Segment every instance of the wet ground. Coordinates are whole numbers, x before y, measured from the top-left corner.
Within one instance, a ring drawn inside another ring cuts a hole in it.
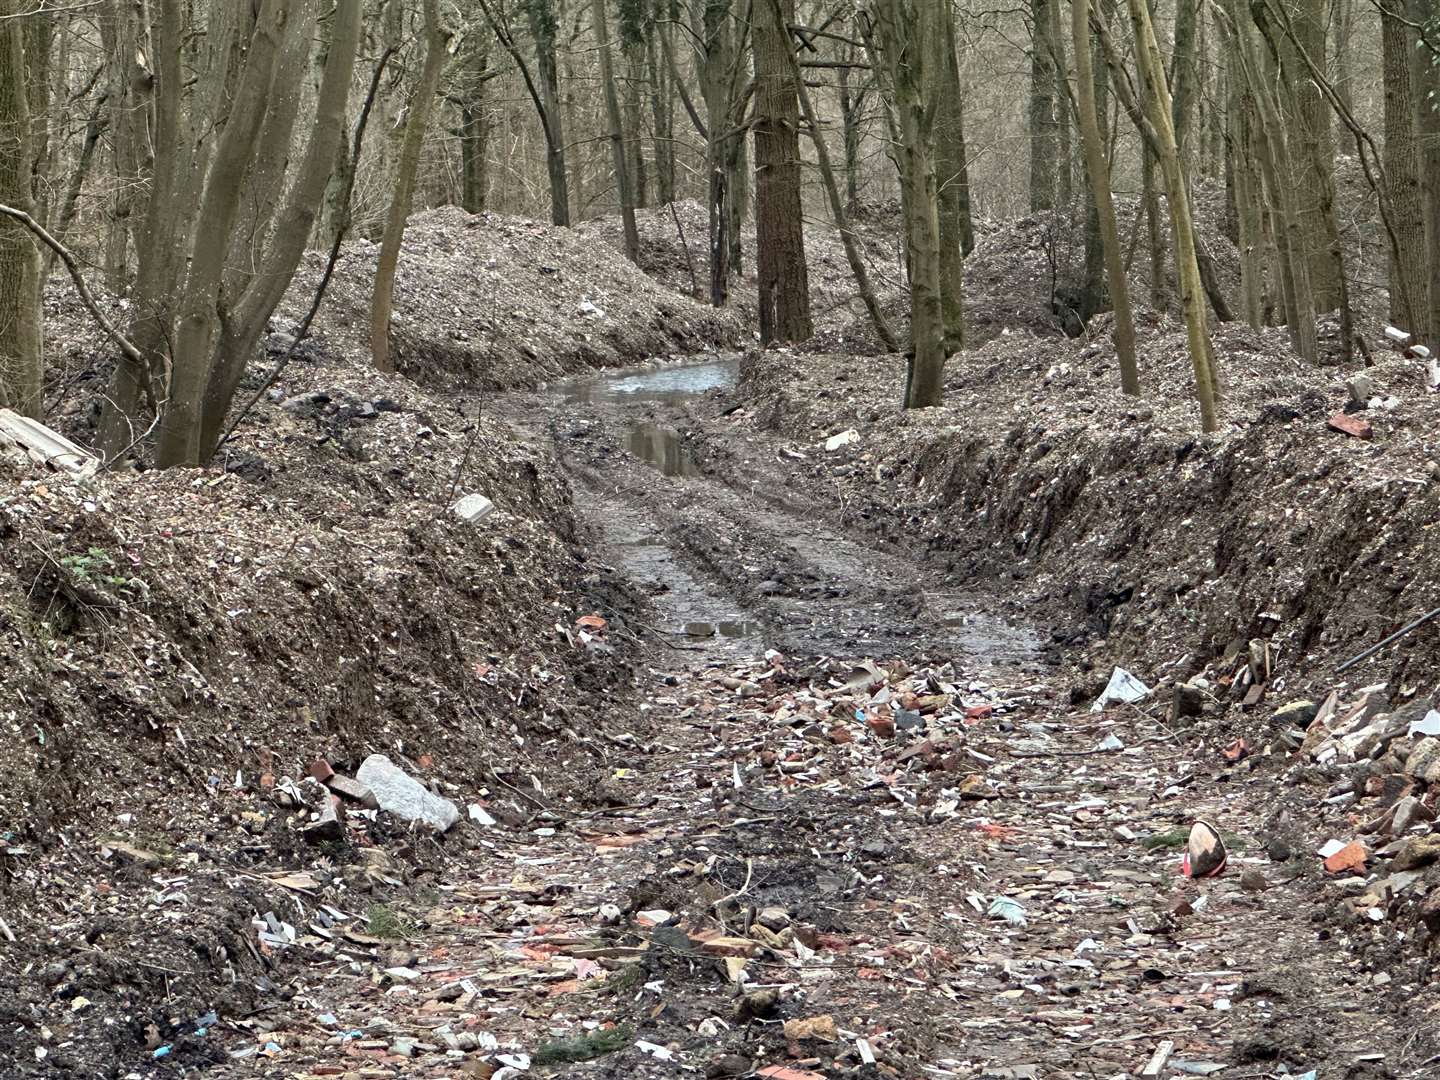
[[[731,356],[568,381],[532,400],[571,471],[581,512],[598,532],[613,563],[648,594],[655,609],[654,635],[677,640],[710,639],[698,657],[753,654],[771,646],[789,654],[855,655],[954,654],[1039,664],[1039,645],[1028,629],[993,613],[996,607],[935,572],[920,567],[909,554],[858,540],[830,523],[829,493],[779,489],[761,461],[716,441],[716,425],[730,409],[740,361]]]

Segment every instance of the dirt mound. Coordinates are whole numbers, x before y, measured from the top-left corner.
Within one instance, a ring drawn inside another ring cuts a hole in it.
[[[392,335],[397,365],[402,372],[430,386],[503,388],[526,386],[591,367],[613,366],[667,353],[688,353],[738,341],[743,325],[733,312],[718,312],[654,281],[607,244],[597,243],[583,232],[496,214],[471,215],[450,206],[414,215],[407,228],[396,281]],[[379,246],[363,239],[347,244],[314,332],[345,355],[367,356],[371,288]],[[320,253],[309,254],[273,321],[282,330],[299,321],[309,304],[326,259]]]
[[[285,945],[257,933],[266,913],[308,935],[327,931],[322,901],[345,914],[349,931],[386,883],[421,879],[481,837],[463,822],[443,840],[351,813],[349,828],[315,846],[302,833],[318,809],[293,795],[317,755],[350,774],[368,753],[383,752],[458,804],[487,803],[496,816],[567,794],[592,799],[593,741],[561,736],[581,709],[593,734],[614,704],[616,659],[583,644],[574,620],[629,597],[609,569],[588,565],[564,484],[547,453],[474,407],[318,354],[296,364],[209,470],[106,473],[85,486],[0,459],[0,651],[4,652],[0,792],[1,1017],[12,1033],[0,1049],[0,1074],[98,1075],[166,1046],[173,1062],[192,1065],[208,1060],[201,1018],[218,1002],[231,1018],[254,1008]],[[470,492],[489,497],[497,509],[473,524],[451,512],[451,503]]]

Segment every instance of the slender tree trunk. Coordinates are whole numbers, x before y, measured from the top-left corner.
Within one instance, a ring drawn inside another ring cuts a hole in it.
[[[1280,58],[1284,84],[1288,89],[1285,100],[1285,119],[1293,138],[1287,137],[1304,238],[1303,253],[1308,262],[1317,312],[1335,310],[1341,303],[1343,270],[1336,222],[1333,171],[1334,152],[1331,113],[1296,50],[1302,46],[1311,58],[1320,58],[1320,70],[1324,69],[1326,0],[1287,0],[1295,4],[1291,17],[1298,44],[1272,28],[1267,17],[1259,24],[1272,49]]]
[[[847,209],[842,201],[823,132],[793,51],[788,51],[787,56],[800,105],[814,145],[819,169],[837,228],[860,295],[881,343],[891,352],[899,352],[899,344],[884,315],[869,279],[867,268],[849,223]],[[780,0],[768,0],[774,5]]]
[[[604,0],[592,0],[592,14],[599,55],[601,79],[604,89],[604,97],[610,129],[609,136],[612,152],[612,163],[622,216],[626,255],[633,262],[639,261],[639,241],[635,210],[635,194],[632,186],[622,114],[616,84]]]
[[[1417,47],[1414,34],[1396,12],[1382,5],[1381,17],[1384,101],[1384,161],[1394,213],[1394,226],[1399,252],[1390,251],[1388,266],[1390,320],[1396,321],[1406,318],[1401,297],[1407,292],[1412,299],[1425,296],[1425,216],[1416,143],[1415,110],[1410,77],[1410,64]],[[1423,334],[1425,328],[1406,326],[1412,334]]]
[[[410,212],[423,141],[444,65],[450,33],[441,22],[438,0],[424,0],[426,50],[421,76],[409,106],[403,141],[372,293],[370,340],[374,366],[382,372],[394,372],[395,365],[391,355],[389,335],[393,298],[394,281],[407,220]]]
[[[1182,154],[1188,150],[1188,139],[1194,127],[1194,116],[1196,101],[1195,85],[1198,79],[1198,67],[1196,54],[1198,13],[1200,0],[1177,0],[1174,27],[1173,60],[1173,112],[1172,117],[1177,143]]]
[[[842,131],[842,143],[846,185],[846,205],[849,214],[854,215],[859,209],[860,138],[861,134],[859,112],[860,102],[857,95],[852,94],[849,80],[850,68],[843,66],[837,69],[837,89]],[[847,61],[853,58],[846,56]]]
[[[1435,65],[1427,50],[1416,49],[1411,51],[1412,94],[1422,190],[1427,276],[1427,287],[1421,295],[1426,296],[1425,326],[1412,329],[1412,333],[1422,336],[1433,350],[1440,349],[1440,106],[1440,68]],[[1434,0],[1410,0],[1408,13],[1411,22],[1430,27],[1440,13],[1440,5]]]
[[[571,222],[568,178],[566,160],[563,112],[556,54],[557,23],[552,0],[525,0],[525,7],[536,49],[536,70],[543,109],[541,118],[547,145],[547,171],[549,176],[553,225],[568,226]]]
[[[1051,31],[1054,24],[1053,8],[1060,0],[1030,0],[1032,29],[1031,64],[1029,96],[1030,185],[1030,208],[1032,212],[1053,209],[1055,205],[1059,147],[1057,138],[1055,93],[1057,76]]]
[[[1236,240],[1241,262],[1241,285],[1243,317],[1252,328],[1259,329],[1263,323],[1263,293],[1266,244],[1263,228],[1259,184],[1254,163],[1257,153],[1250,130],[1253,125],[1253,102],[1242,78],[1231,78],[1229,96],[1230,174],[1233,178],[1236,221]]]
[[[1196,258],[1194,229],[1187,187],[1172,123],[1173,107],[1146,0],[1127,0],[1135,36],[1137,61],[1145,88],[1144,101],[1158,142],[1159,164],[1164,177],[1170,208],[1172,238],[1182,309],[1184,315],[1203,432],[1214,432],[1218,425],[1217,409],[1218,393],[1203,302],[1203,287]]]
[[[479,41],[469,43],[464,60],[464,84],[460,97],[460,142],[462,177],[461,205],[469,214],[480,214],[486,207],[489,183],[488,156],[491,128],[490,107],[487,101],[487,87],[492,73],[488,70],[490,61],[489,38],[478,34]]]
[[[41,415],[42,360],[39,253],[30,233],[21,225],[6,218],[0,220],[0,405],[35,418]],[[29,214],[34,208],[31,185],[32,123],[26,86],[27,70],[22,19],[17,17],[27,0],[0,0],[0,202]]]
[[[200,464],[203,397],[211,373],[211,360],[220,330],[220,294],[231,236],[240,213],[246,164],[254,154],[265,116],[276,64],[283,46],[290,9],[289,0],[263,0],[235,87],[233,102],[215,149],[212,167],[186,246],[193,252],[176,323],[169,394],[160,426],[155,459],[160,467]],[[235,40],[244,40],[244,27],[235,30]]]
[[[1138,396],[1141,391],[1136,355],[1134,326],[1110,186],[1110,170],[1106,157],[1097,104],[1097,81],[1092,60],[1088,0],[1071,0],[1072,18],[1072,49],[1076,66],[1077,110],[1085,160],[1102,246],[1107,281],[1114,313],[1113,338],[1119,359],[1122,389],[1126,394]]]
[[[790,67],[791,37],[788,27],[795,19],[793,0],[762,0],[753,7],[753,43],[755,79],[755,120],[756,263],[759,300],[759,324],[762,343],[805,341],[813,335],[804,244],[797,86]]]
[[[935,155],[941,258],[941,293],[945,333],[945,350],[948,357],[964,348],[963,255],[969,220],[961,87],[953,18],[949,5],[945,3],[938,14],[928,67],[931,100],[936,102],[934,123]]]
[[[657,50],[656,38],[671,33],[671,25],[667,22],[656,25],[647,41],[648,66],[651,73],[651,109],[654,134],[654,160],[656,176],[657,199],[661,206],[673,202],[676,196],[676,157],[673,139],[673,110],[668,69],[660,60]]]

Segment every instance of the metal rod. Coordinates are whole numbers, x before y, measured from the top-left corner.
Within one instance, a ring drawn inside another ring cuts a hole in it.
[[[1423,625],[1440,616],[1440,607],[1420,617],[1349,660],[1339,665],[1336,670],[1337,674],[1342,673],[1350,667],[1372,656],[1393,642],[1407,635]]]

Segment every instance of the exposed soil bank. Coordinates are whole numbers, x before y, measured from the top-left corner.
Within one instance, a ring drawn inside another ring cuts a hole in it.
[[[1343,373],[1306,368],[1286,356],[1280,331],[1227,330],[1216,342],[1226,393],[1223,430],[1212,437],[1198,435],[1181,340],[1176,334],[1144,334],[1148,397],[1137,401],[1118,394],[1112,354],[1097,345],[1010,337],[950,363],[945,408],[905,414],[894,407],[903,375],[903,363],[771,352],[750,358],[741,389],[751,424],[787,436],[807,458],[777,463],[793,484],[834,484],[849,516],[894,542],[919,545],[947,560],[957,578],[1001,581],[1024,591],[1085,668],[1120,660],[1148,678],[1186,677],[1223,653],[1235,638],[1267,637],[1278,656],[1275,693],[1328,688],[1335,664],[1440,602],[1439,552],[1428,535],[1438,505],[1434,477],[1440,398],[1426,392],[1424,363],[1396,358],[1369,370],[1374,395],[1394,402],[1358,414],[1374,425],[1374,441],[1349,438],[1327,427],[1327,419],[1347,402]],[[1440,629],[1428,627],[1350,673],[1352,682],[1435,689]],[[821,443],[848,428],[860,437],[828,454]]]

